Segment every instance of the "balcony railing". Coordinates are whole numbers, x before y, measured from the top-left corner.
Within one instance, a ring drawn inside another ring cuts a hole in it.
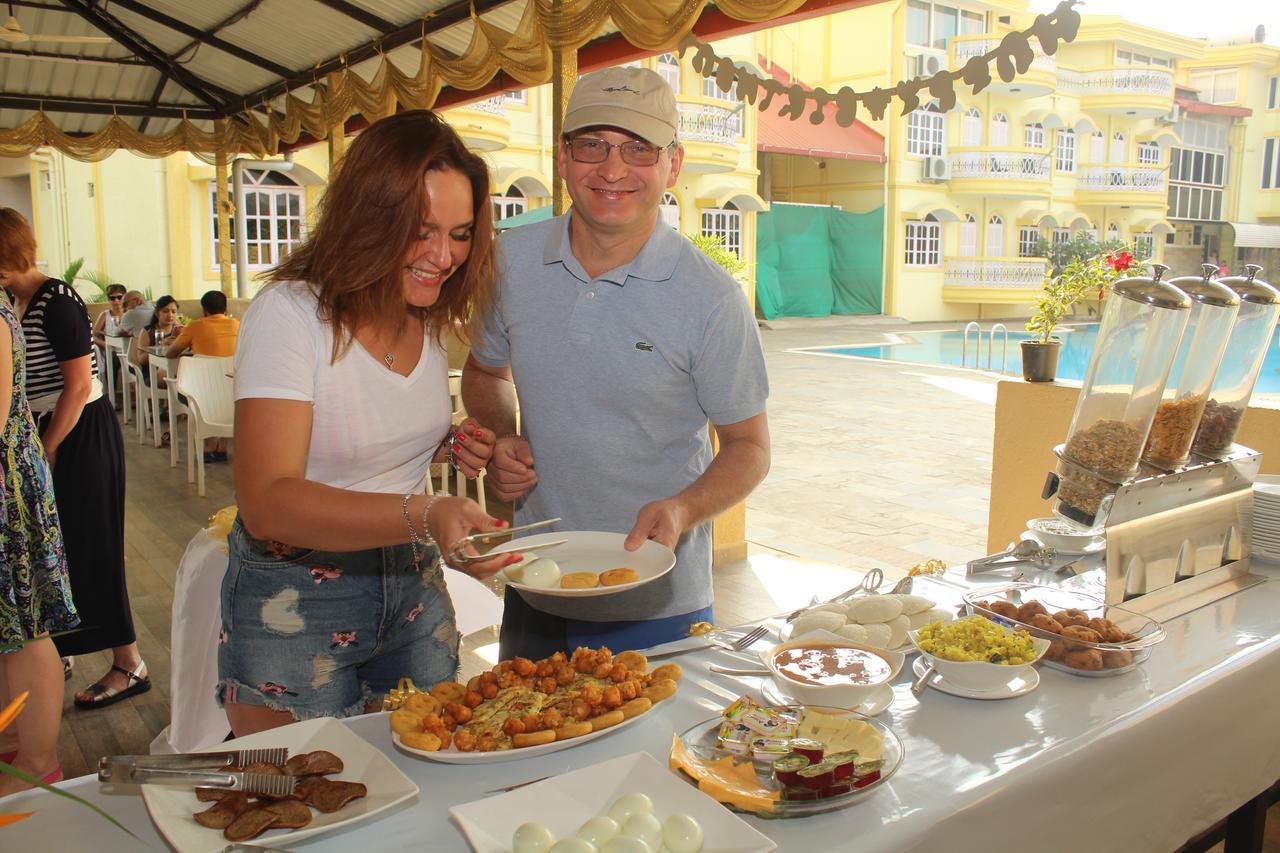
[[[1165,171],[1159,167],[1104,164],[1093,166],[1083,166],[1078,169],[1076,190],[1114,192],[1150,192],[1163,194],[1166,190]]]
[[[1000,44],[1000,39],[991,37],[976,38],[958,37],[953,40],[955,59],[955,66],[957,70],[973,57],[983,55],[995,49]],[[1033,45],[1033,58],[1029,68],[1050,73],[1054,73],[1056,69],[1056,58],[1043,53],[1038,47]]]
[[[712,104],[680,102],[678,106],[679,116],[679,139],[686,142],[705,142],[734,145],[742,133],[742,119],[741,110]]]
[[[944,263],[944,285],[954,287],[993,288],[1038,288],[1042,286],[1048,261],[1039,258],[1011,259],[975,257],[971,258],[949,258]]]
[[[953,152],[950,157],[951,179],[1025,180],[1049,180],[1051,175],[1050,158],[1046,153],[1031,152],[971,150]]]
[[[501,116],[505,115],[504,96],[497,96],[468,104],[463,108]]]
[[[1060,91],[1083,95],[1129,94],[1172,97],[1174,92],[1173,74],[1170,70],[1154,67],[1117,66],[1112,68],[1088,71],[1058,70],[1058,82]]]

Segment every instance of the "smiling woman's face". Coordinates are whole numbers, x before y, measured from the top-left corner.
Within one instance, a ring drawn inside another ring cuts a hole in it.
[[[421,225],[417,240],[411,245],[404,262],[402,285],[405,302],[412,307],[427,308],[435,303],[445,282],[466,260],[470,253],[474,223],[473,197],[470,182],[465,175],[453,169],[439,169],[428,172],[424,180],[428,207],[428,213]]]

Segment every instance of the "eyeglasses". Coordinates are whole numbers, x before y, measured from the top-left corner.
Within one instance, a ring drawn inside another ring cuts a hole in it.
[[[594,164],[606,161],[612,149],[619,148],[623,163],[634,166],[651,166],[656,164],[663,149],[643,141],[631,140],[621,143],[610,143],[602,139],[584,136],[572,139],[569,143],[569,148],[572,159],[577,162]]]
[[[121,301],[125,298],[123,294],[117,294],[115,295],[109,295],[108,297],[109,301]]]

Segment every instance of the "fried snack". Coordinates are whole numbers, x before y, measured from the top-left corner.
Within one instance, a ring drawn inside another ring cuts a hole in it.
[[[437,714],[441,713],[443,702],[428,693],[414,693],[409,696],[402,705],[402,709],[416,713],[424,718],[427,714]]]
[[[309,792],[305,802],[322,813],[330,813],[338,811],[349,802],[355,799],[367,796],[367,787],[362,783],[343,781],[319,780]]]
[[[646,657],[643,653],[632,650],[622,652],[613,658],[614,662],[623,666],[628,670],[643,672],[648,669],[648,661]]]
[[[403,736],[408,733],[419,732],[423,730],[424,715],[418,714],[406,708],[402,708],[391,712],[389,719],[390,728],[394,732]],[[292,773],[289,775],[307,775],[302,773]]]
[[[623,715],[626,720],[639,715],[649,710],[653,704],[652,700],[646,697],[640,696],[626,702],[618,709]]]
[[[668,679],[655,679],[641,694],[655,704],[666,699],[675,694],[677,686],[675,681]]]
[[[445,681],[434,685],[430,691],[430,695],[440,702],[442,706],[451,703],[461,703],[465,697],[467,691],[465,686],[453,681]]]
[[[1087,627],[1079,625],[1072,625],[1063,628],[1061,635],[1065,638],[1076,640],[1087,643],[1094,644],[1102,642],[1102,636],[1095,631]]]
[[[1017,620],[1027,624],[1031,624],[1031,620],[1036,614],[1047,613],[1047,609],[1039,601],[1029,601],[1018,607],[1017,616]]]
[[[278,816],[264,808],[253,808],[240,815],[222,831],[227,840],[234,842],[243,842],[256,837],[272,825]]]
[[[1089,621],[1088,615],[1079,609],[1072,608],[1054,613],[1054,617],[1064,628],[1075,626],[1087,626]]]
[[[614,709],[591,719],[590,724],[592,731],[598,731],[621,723],[626,717],[620,709]]]
[[[1064,627],[1055,619],[1046,613],[1041,613],[1033,616],[1029,624],[1042,630],[1056,634],[1060,634]]]
[[[218,802],[235,792],[220,788],[204,787],[196,787],[195,792],[198,802]]]
[[[559,741],[573,738],[588,734],[592,731],[592,727],[589,722],[569,721],[554,730],[555,740]]]
[[[225,792],[223,797],[211,807],[194,815],[196,822],[203,826],[214,829],[224,829],[231,825],[239,816],[249,809],[249,802],[248,797],[245,793],[238,791]]]
[[[544,745],[551,743],[557,739],[555,730],[546,729],[536,732],[529,732],[512,735],[512,744],[514,748],[521,748]]]
[[[600,578],[596,573],[588,572],[572,572],[562,575],[560,582],[561,589],[583,589],[594,588],[598,586],[600,582]]]
[[[667,663],[654,669],[651,677],[655,680],[669,679],[674,682],[678,682],[682,676],[682,667],[677,663]]]
[[[443,744],[441,738],[431,732],[417,731],[400,733],[401,743],[408,747],[421,750],[434,752],[440,750]]]
[[[1104,669],[1104,661],[1101,653],[1095,649],[1078,649],[1066,653],[1064,661],[1066,665],[1077,669],[1095,671]]]
[[[242,772],[249,773],[255,773],[267,775],[285,775],[285,771],[278,765],[266,762],[254,762],[244,767]]]
[[[277,818],[269,825],[270,829],[295,829],[307,826],[312,821],[312,813],[310,808],[301,802],[293,800],[282,800],[264,805],[263,809],[274,814]]]
[[[1103,664],[1105,668],[1114,669],[1122,668],[1133,664],[1133,656],[1132,652],[1121,650],[1102,651]]]
[[[1059,640],[1052,640],[1049,645],[1045,653],[1044,658],[1053,661],[1062,661],[1066,654],[1066,644]]]
[[[997,600],[980,604],[989,611],[1003,617],[1016,620],[1018,617],[1018,607],[1010,602],[1002,600]]]
[[[599,576],[600,583],[605,586],[612,586],[633,583],[639,580],[639,576],[635,569],[625,567],[620,567],[601,572]]]
[[[1098,632],[1105,642],[1114,643],[1126,642],[1134,638],[1121,629],[1111,620],[1103,618],[1089,619],[1088,627]]]

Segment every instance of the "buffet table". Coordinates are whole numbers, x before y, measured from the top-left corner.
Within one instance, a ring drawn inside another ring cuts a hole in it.
[[[1027,695],[1001,701],[975,701],[928,690],[918,699],[909,692],[910,667],[898,675],[893,706],[879,716],[901,736],[907,752],[900,770],[878,793],[842,811],[792,820],[745,819],[787,851],[875,851],[1027,849],[1109,851],[1172,851],[1280,779],[1280,583],[1266,583],[1166,623],[1168,637],[1137,670],[1111,678],[1084,678],[1041,667],[1040,687]],[[398,752],[392,745],[385,714],[349,719],[350,728],[385,753],[422,788],[416,800],[376,818],[290,845],[290,849],[345,852],[355,849],[467,850],[462,834],[448,820],[448,807],[482,798],[489,789],[570,771],[636,751],[648,751],[665,765],[673,733],[710,718],[744,691],[759,695],[759,678],[711,674],[707,663],[742,666],[743,658],[718,649],[704,649],[665,659],[680,662],[686,674],[675,697],[656,706],[640,723],[599,739],[544,756],[488,765],[443,765]],[[37,811],[34,816],[4,830],[7,849],[73,849],[88,843],[102,851],[133,851],[138,843],[78,806],[41,792],[5,800],[4,811]],[[157,850],[165,849],[134,789],[106,795],[92,776],[61,785],[101,805]],[[1280,566],[1255,564],[1254,571],[1272,580],[1280,578]]]

